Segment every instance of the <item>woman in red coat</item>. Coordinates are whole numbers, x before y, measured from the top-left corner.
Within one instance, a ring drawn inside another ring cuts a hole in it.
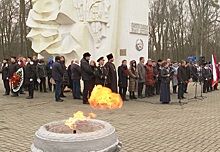
[[[155,83],[154,76],[153,68],[152,63],[152,61],[150,60],[148,60],[145,66],[146,66],[146,83],[145,81],[146,88],[145,93],[145,97],[149,97],[153,96],[153,87]]]

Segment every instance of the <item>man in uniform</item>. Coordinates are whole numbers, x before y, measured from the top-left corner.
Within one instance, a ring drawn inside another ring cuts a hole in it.
[[[32,59],[32,57],[28,57],[27,59],[27,63],[25,67],[25,84],[28,89],[29,96],[25,99],[33,99],[34,91],[34,83],[35,71],[35,67],[34,62],[30,59]]]
[[[14,73],[17,72],[17,71],[20,67],[17,62],[16,59],[16,57],[11,57],[11,64],[9,66],[9,79],[11,79],[12,78]],[[13,92],[13,91],[11,88],[12,93],[11,97],[17,97],[18,96],[18,92]]]
[[[96,85],[100,85],[104,86],[106,85],[107,75],[108,77],[108,72],[105,66],[104,65],[104,57],[100,57],[97,61],[99,64],[100,65],[96,68],[95,69],[95,83]]]
[[[3,59],[2,70],[2,78],[5,90],[5,95],[4,93],[5,96],[10,94],[10,90],[9,79],[9,66],[8,59]]]
[[[108,61],[105,65],[106,69],[108,70],[107,87],[111,89],[113,93],[114,92],[116,93],[118,92],[117,89],[117,77],[115,65],[113,64],[114,60],[114,58],[112,54],[110,54],[108,55],[107,56]]]

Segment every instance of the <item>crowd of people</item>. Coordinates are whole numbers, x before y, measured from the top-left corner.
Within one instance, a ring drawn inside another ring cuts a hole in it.
[[[96,62],[92,60],[90,61],[91,54],[88,52],[83,54],[83,57],[80,61],[76,59],[72,60],[70,65],[66,67],[65,56],[56,56],[54,61],[51,57],[46,64],[44,59],[39,59],[35,56],[25,58],[21,56],[17,57],[11,57],[10,61],[7,59],[3,59],[2,66],[2,78],[4,85],[6,96],[11,94],[12,97],[16,97],[20,94],[24,94],[24,91],[28,91],[28,95],[27,99],[34,99],[34,91],[39,91],[45,93],[54,89],[56,102],[63,102],[65,88],[67,87],[71,89],[73,99],[82,99],[84,104],[88,104],[88,99],[95,85],[101,85],[110,88],[112,92],[119,93],[124,101],[133,100],[140,98],[150,98],[156,95],[160,95],[160,102],[166,104],[171,102],[170,93],[170,84],[172,84],[172,92],[177,95],[180,100],[185,99],[184,95],[187,91],[190,78],[195,82],[201,82],[203,85],[203,94],[217,89],[218,83],[217,82],[213,88],[212,79],[213,79],[212,66],[210,63],[202,63],[201,65],[189,63],[183,60],[179,63],[168,59],[164,61],[160,59],[156,61],[149,59],[145,62],[145,58],[141,56],[138,63],[134,60],[131,61],[123,60],[121,64],[117,69],[113,62],[114,62],[114,58],[112,54],[107,55],[107,61],[105,64],[105,57],[100,57]],[[14,73],[20,68],[24,68],[24,83],[17,92],[13,91],[10,82]],[[216,65],[218,72],[218,77],[220,73],[220,64]],[[126,95],[129,91],[129,100]],[[83,86],[81,86],[81,79],[83,82]]]

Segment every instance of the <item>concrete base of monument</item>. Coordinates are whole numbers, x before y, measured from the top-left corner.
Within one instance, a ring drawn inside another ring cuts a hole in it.
[[[69,127],[65,126],[65,120],[61,121],[54,122],[44,125],[35,133],[35,137],[34,142],[31,147],[31,152],[90,152],[119,152],[121,149],[121,144],[118,139],[115,132],[115,128],[107,122],[102,121],[93,119],[78,121],[75,133]]]

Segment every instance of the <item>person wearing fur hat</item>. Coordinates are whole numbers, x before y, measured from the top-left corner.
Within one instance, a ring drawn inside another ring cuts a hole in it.
[[[136,62],[137,61],[133,60],[130,62],[129,75],[129,87],[130,97],[131,101],[133,99],[137,99],[135,95],[135,92],[138,92],[138,83],[139,75],[137,67]]]
[[[113,64],[114,60],[114,58],[112,54],[111,54],[107,55],[108,62],[105,64],[105,66],[108,72],[107,83],[107,87],[111,89],[113,93],[114,92],[116,93],[118,92],[117,89],[117,77],[115,65]]]
[[[27,61],[25,68],[24,67],[25,73],[25,79],[24,83],[25,85],[28,89],[29,96],[25,99],[33,99],[34,91],[34,83],[35,71],[35,67],[34,63],[31,59],[31,57],[29,57],[28,56]]]
[[[91,91],[93,89],[92,86],[93,88],[92,83],[92,78],[94,77],[94,73],[92,69],[92,68],[89,63],[90,57],[91,56],[89,52],[87,52],[83,54],[83,57],[80,62],[82,79],[84,83],[83,96],[83,104],[88,104],[88,99],[89,91]]]
[[[106,85],[106,81],[108,76],[108,72],[105,66],[104,65],[104,61],[105,63],[104,57],[100,57],[97,61],[99,64],[97,68],[95,70],[95,83],[96,85],[100,85],[104,86]]]

